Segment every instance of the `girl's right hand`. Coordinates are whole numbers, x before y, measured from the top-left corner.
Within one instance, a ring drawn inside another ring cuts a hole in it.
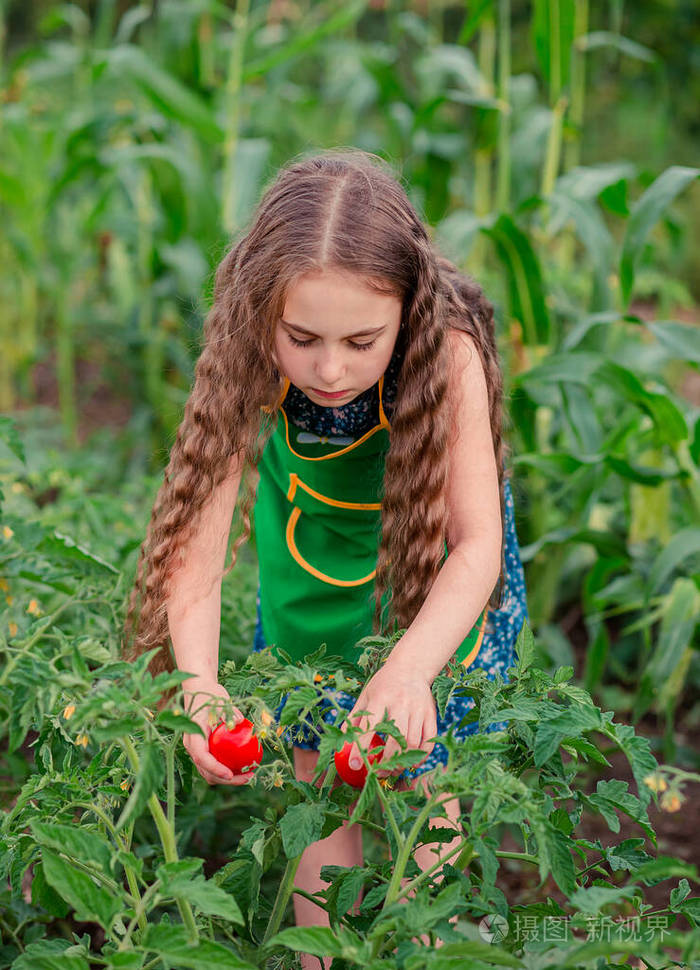
[[[212,755],[209,750],[209,737],[213,729],[209,721],[210,714],[222,709],[221,705],[217,705],[215,698],[219,697],[225,700],[230,700],[230,696],[224,687],[216,681],[193,677],[183,682],[183,691],[186,709],[189,717],[203,729],[205,737],[195,733],[183,734],[183,744],[201,776],[210,784],[244,785],[254,776],[254,770],[240,774],[235,774]],[[238,708],[233,707],[234,719],[237,723],[245,717]]]

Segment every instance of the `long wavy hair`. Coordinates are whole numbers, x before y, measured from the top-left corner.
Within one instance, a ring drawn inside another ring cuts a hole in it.
[[[237,504],[241,530],[232,543],[231,561],[221,578],[234,567],[240,546],[249,538],[259,475],[257,464],[276,425],[282,380],[273,357],[276,323],[283,314],[287,290],[307,272],[333,270],[354,274],[379,291],[396,295],[403,304],[398,340],[403,353],[385,462],[379,543],[374,590],[374,633],[385,633],[409,627],[432,587],[443,562],[448,513],[446,495],[450,458],[448,446],[459,419],[447,387],[451,356],[446,334],[449,326],[472,336],[486,373],[492,436],[498,471],[503,528],[506,444],[502,437],[502,379],[495,339],[493,308],[478,285],[437,252],[423,224],[390,166],[378,157],[356,149],[332,149],[285,165],[264,193],[247,232],[228,251],[216,269],[213,304],[204,322],[204,344],[195,368],[195,377],[140,551],[124,627],[123,657],[132,660],[147,650],[161,647],[148,664],[152,674],[174,670],[166,609],[169,581],[195,528],[203,506],[230,471],[232,461],[243,459]],[[501,547],[501,571],[488,605],[499,609],[505,586],[505,540]],[[260,406],[271,408],[265,418]]]

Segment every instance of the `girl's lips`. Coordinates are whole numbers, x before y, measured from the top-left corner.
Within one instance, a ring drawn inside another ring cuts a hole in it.
[[[344,396],[350,393],[348,390],[332,393],[325,392],[315,388],[311,388],[314,392],[324,397],[333,398],[339,398]]]

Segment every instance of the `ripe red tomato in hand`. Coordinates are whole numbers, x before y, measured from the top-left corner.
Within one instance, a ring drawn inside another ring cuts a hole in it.
[[[218,761],[225,765],[236,774],[240,774],[245,766],[257,765],[261,762],[263,755],[263,748],[258,738],[253,732],[253,726],[250,720],[244,718],[231,729],[227,727],[226,722],[222,721],[211,733],[209,737],[209,751]]]
[[[364,764],[358,769],[352,769],[349,765],[349,758],[352,747],[352,742],[346,742],[342,749],[334,753],[334,760],[337,773],[343,781],[355,788],[361,788],[366,780],[367,770]],[[370,746],[368,757],[369,763],[373,764],[382,757],[382,750],[373,751],[372,749],[383,748],[386,742],[379,734],[374,733]]]

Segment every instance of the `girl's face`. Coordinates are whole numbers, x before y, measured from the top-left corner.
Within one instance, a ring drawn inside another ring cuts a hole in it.
[[[305,274],[288,290],[282,318],[277,323],[273,356],[280,371],[315,403],[328,407],[342,406],[375,384],[390,362],[401,321],[402,304],[398,297],[379,293],[368,287],[361,277],[332,271]],[[323,396],[322,391],[333,393],[343,391],[342,395],[332,398]]]

